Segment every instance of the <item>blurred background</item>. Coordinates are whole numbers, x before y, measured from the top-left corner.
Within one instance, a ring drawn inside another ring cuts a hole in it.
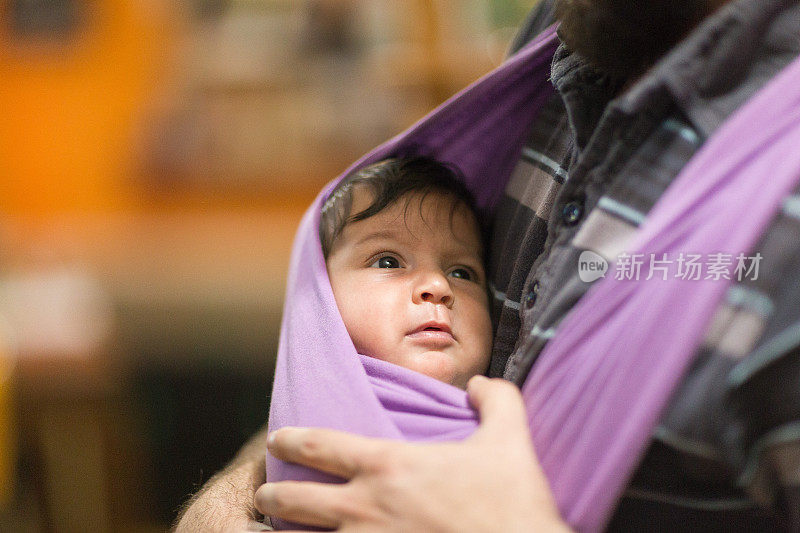
[[[444,99],[501,62],[514,30],[535,0],[0,0],[0,531],[26,532],[163,531],[171,525],[182,502],[222,465],[266,419],[288,257],[296,223],[319,188],[367,150],[412,124]]]

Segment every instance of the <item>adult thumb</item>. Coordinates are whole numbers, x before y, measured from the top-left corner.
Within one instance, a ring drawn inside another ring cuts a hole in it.
[[[483,376],[475,376],[468,382],[467,389],[468,397],[471,404],[478,412],[480,421],[480,426],[476,433],[480,437],[499,438],[505,441],[517,438],[522,438],[526,441],[530,440],[527,415],[520,391],[514,384],[502,379],[490,379]]]

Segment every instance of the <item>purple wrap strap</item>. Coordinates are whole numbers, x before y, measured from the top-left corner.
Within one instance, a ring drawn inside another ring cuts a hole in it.
[[[638,231],[628,253],[672,261],[665,281],[660,274],[649,280],[617,280],[613,274],[597,282],[566,317],[532,369],[523,389],[534,444],[558,503],[568,522],[583,532],[601,530],[644,451],[662,411],[697,352],[714,311],[732,281],[724,279],[684,280],[676,272],[679,254],[728,254],[733,258],[750,252],[800,177],[800,61],[795,61],[723,124],[682,171],[655,206]]]

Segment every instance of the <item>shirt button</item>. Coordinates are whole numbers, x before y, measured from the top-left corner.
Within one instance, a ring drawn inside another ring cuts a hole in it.
[[[567,203],[563,206],[561,215],[563,221],[566,225],[571,226],[577,223],[583,215],[583,206],[581,201],[574,200]]]
[[[539,281],[534,281],[525,296],[524,301],[525,307],[529,309],[532,308],[535,303],[539,290]]]

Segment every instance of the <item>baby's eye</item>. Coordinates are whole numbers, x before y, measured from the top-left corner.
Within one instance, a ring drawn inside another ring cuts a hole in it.
[[[449,275],[456,278],[468,280],[472,280],[473,277],[469,270],[465,268],[457,268],[452,270]]]
[[[369,266],[372,268],[400,268],[400,263],[398,259],[393,256],[388,255],[377,259],[374,263]]]

